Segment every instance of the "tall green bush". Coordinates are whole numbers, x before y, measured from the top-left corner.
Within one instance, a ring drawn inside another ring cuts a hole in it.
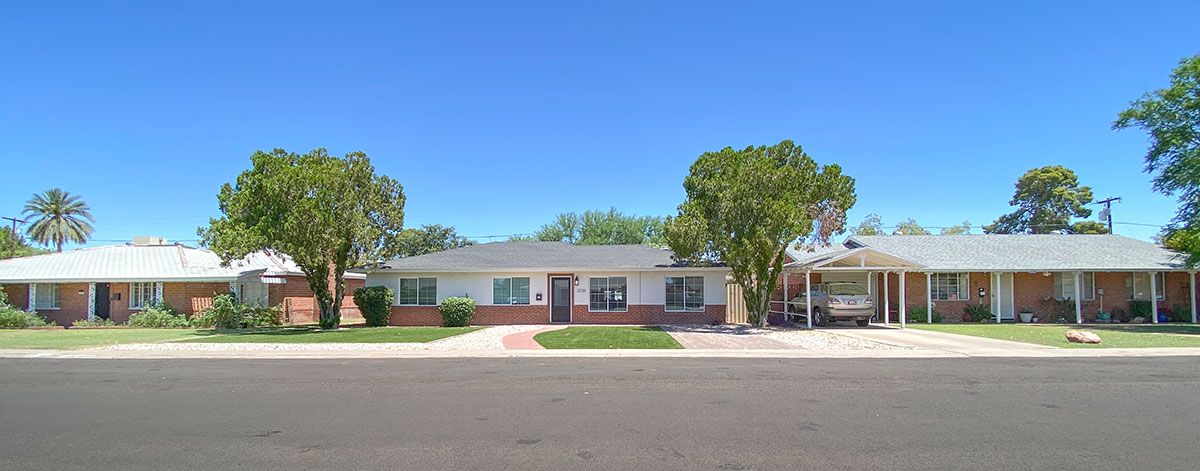
[[[1152,309],[1150,301],[1146,300],[1134,300],[1129,302],[1129,309],[1131,317],[1142,317],[1146,318],[1147,322],[1151,322]]]
[[[8,304],[7,297],[0,288],[0,328],[15,328],[38,327],[46,326],[55,324],[33,311],[24,311]]]
[[[185,316],[177,312],[164,303],[158,302],[130,315],[127,325],[136,327],[159,328],[170,328],[187,327],[189,324]]]
[[[929,319],[927,307],[922,307],[910,306],[906,311],[907,316],[906,321],[909,323],[916,323],[927,322]],[[932,317],[932,322],[939,323],[945,319],[944,315],[934,309]]]
[[[476,307],[476,303],[473,299],[460,297],[451,297],[443,300],[439,305],[439,310],[443,320],[442,325],[448,327],[459,327],[469,325],[475,312]]]
[[[1191,309],[1190,305],[1183,303],[1177,303],[1172,306],[1171,310],[1170,321],[1173,322],[1191,322]]]
[[[963,308],[965,312],[973,322],[986,322],[992,320],[992,314],[988,306],[981,304],[977,304],[973,305],[970,305]]]
[[[386,286],[361,287],[354,291],[354,302],[362,314],[367,326],[385,326],[389,324],[392,304],[395,298],[394,290]]]
[[[236,329],[249,327],[272,326],[282,325],[281,312],[279,306],[265,307],[255,306],[238,303],[232,294],[222,294],[214,297],[213,305],[197,314],[191,321],[192,327],[209,327],[219,329]]]

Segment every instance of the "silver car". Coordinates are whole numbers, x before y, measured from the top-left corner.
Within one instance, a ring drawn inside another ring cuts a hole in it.
[[[870,320],[875,314],[875,306],[873,300],[865,287],[853,282],[830,282],[816,284],[811,287],[812,291],[813,303],[812,313],[814,326],[825,326],[829,321],[848,320],[855,320],[858,326],[864,327],[869,325]],[[788,307],[789,312],[796,313],[802,316],[807,312],[807,298],[802,294],[792,299]]]

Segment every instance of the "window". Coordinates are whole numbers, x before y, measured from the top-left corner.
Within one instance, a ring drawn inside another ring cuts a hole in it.
[[[152,306],[158,299],[156,291],[156,283],[150,282],[141,282],[137,283],[130,283],[129,304],[129,309],[141,309]]]
[[[598,311],[623,312],[627,310],[627,278],[622,276],[614,276],[610,277],[593,277],[589,278],[590,288],[589,311]]]
[[[60,285],[56,284],[50,284],[40,283],[35,285],[35,310],[40,309],[60,309]]]
[[[704,311],[704,295],[703,276],[677,276],[675,277],[666,277],[666,297],[665,310],[670,311]]]
[[[932,299],[937,300],[969,300],[969,273],[933,273],[930,278],[930,291]]]
[[[1072,273],[1066,273],[1056,272],[1054,275],[1054,298],[1063,300],[1070,299],[1075,299],[1074,286],[1074,277]],[[1080,275],[1080,284],[1082,291],[1081,300],[1091,301],[1095,299],[1094,276],[1094,272],[1085,272]]]
[[[527,305],[530,301],[529,290],[530,282],[528,277],[513,277],[511,278],[493,278],[493,304],[500,305],[508,304],[521,305]]]
[[[437,298],[436,289],[436,278],[401,278],[398,299],[400,305],[436,305]]]
[[[1126,286],[1127,300],[1139,300],[1148,301],[1150,297],[1150,286],[1149,275],[1146,273],[1131,273],[1126,279]],[[1156,280],[1157,300],[1165,300],[1165,272],[1158,272],[1156,275]]]

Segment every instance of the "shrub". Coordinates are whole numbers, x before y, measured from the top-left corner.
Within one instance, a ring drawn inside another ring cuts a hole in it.
[[[475,312],[476,303],[473,299],[460,297],[451,297],[445,299],[440,303],[439,308],[443,321],[443,326],[450,327],[455,327],[468,326]]]
[[[1146,300],[1134,300],[1129,302],[1130,317],[1142,317],[1146,318],[1148,322],[1151,320],[1152,309],[1150,301]]]
[[[386,286],[361,287],[354,291],[354,301],[364,318],[367,326],[385,326],[389,324],[392,303],[395,298],[394,290]]]
[[[929,317],[927,314],[927,308],[910,306],[906,312],[907,316],[906,322],[911,323],[915,323],[926,322]],[[938,323],[942,322],[945,318],[942,314],[934,309],[931,322]]]
[[[17,329],[21,328],[50,326],[54,325],[54,322],[49,321],[35,312],[20,310],[6,304],[0,305],[0,328],[4,328]]]
[[[164,303],[159,302],[146,307],[141,310],[130,315],[127,325],[136,327],[157,328],[170,328],[187,327],[189,324],[184,315],[178,313]]]
[[[84,319],[80,319],[73,322],[72,325],[76,327],[103,327],[116,326],[117,324],[110,319],[106,319],[97,317],[93,320]]]
[[[1173,322],[1191,322],[1191,309],[1189,305],[1181,303],[1172,306],[1171,310],[1170,321]]]
[[[263,307],[238,303],[230,293],[214,296],[213,305],[201,311],[191,320],[190,325],[194,327],[209,327],[219,329],[236,329],[261,326],[277,326],[282,324],[281,315],[281,310],[279,306]]]
[[[973,322],[986,322],[994,318],[988,306],[981,304],[967,306],[963,308],[965,312]]]

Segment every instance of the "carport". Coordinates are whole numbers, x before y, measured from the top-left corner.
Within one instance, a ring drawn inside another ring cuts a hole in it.
[[[899,274],[898,309],[899,324],[903,328],[906,322],[906,298],[905,273],[924,270],[925,266],[914,261],[869,247],[848,248],[841,246],[832,246],[808,251],[799,251],[789,254],[794,260],[784,266],[782,278],[783,301],[771,303],[771,314],[781,314],[788,321],[795,314],[788,309],[793,295],[790,286],[794,276],[802,276],[804,285],[803,293],[812,293],[813,273],[820,275],[822,282],[849,281],[865,284],[868,292],[874,300],[883,299],[882,319],[885,325],[890,325],[890,299],[889,274]],[[812,330],[812,303],[806,303],[804,315],[807,327]],[[881,289],[875,285],[876,274],[885,274]],[[778,303],[780,310],[774,310]]]

